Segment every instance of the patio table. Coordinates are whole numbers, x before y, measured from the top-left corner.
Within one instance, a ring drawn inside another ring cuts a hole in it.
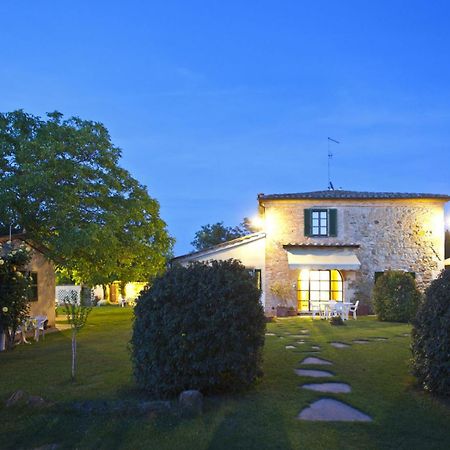
[[[325,318],[327,319],[333,316],[340,315],[343,320],[348,320],[349,311],[352,304],[351,302],[339,302],[331,300],[332,301],[325,302]]]

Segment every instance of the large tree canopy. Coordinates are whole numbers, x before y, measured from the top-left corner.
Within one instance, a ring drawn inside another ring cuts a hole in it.
[[[91,284],[109,283],[115,280],[127,281],[145,280],[162,270],[173,243],[159,214],[159,203],[149,196],[146,189],[118,164],[122,151],[112,144],[108,131],[101,123],[83,120],[76,117],[64,119],[62,114],[57,112],[48,114],[47,120],[21,111],[0,114],[0,226],[7,227],[11,224],[25,229],[28,237],[48,247],[53,257],[62,264],[75,279]]]
[[[218,222],[214,224],[209,224],[202,226],[200,230],[195,233],[194,240],[190,243],[196,250],[200,250],[211,247],[218,244],[247,235],[258,230],[246,216],[240,225],[233,227],[225,226],[223,222]]]

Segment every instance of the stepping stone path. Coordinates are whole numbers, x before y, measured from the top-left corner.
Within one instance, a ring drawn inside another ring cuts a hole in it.
[[[369,416],[354,408],[346,404],[333,399],[320,399],[301,411],[297,418],[300,420],[311,421],[339,421],[362,422],[369,422],[373,420]]]
[[[285,346],[286,349],[295,349],[295,346],[289,345]]]
[[[350,393],[351,389],[350,385],[343,383],[339,383],[327,382],[329,383],[311,384],[305,384],[301,386],[303,389],[320,392],[331,393]]]
[[[314,357],[307,357],[299,364],[304,365],[332,365],[333,363],[329,361],[320,358]]]
[[[298,341],[297,343],[298,345],[302,345],[305,344],[305,341]]]
[[[333,377],[334,375],[330,372],[321,370],[307,369],[294,369],[295,373],[300,376],[305,376],[314,378],[329,377]]]
[[[335,348],[341,349],[344,348],[350,347],[350,345],[348,344],[343,343],[339,342],[332,342],[329,344]]]
[[[323,398],[314,402],[299,413],[297,419],[304,421],[325,421],[348,422],[368,422],[373,421],[371,417],[356,409],[344,403],[334,399],[328,398]],[[323,393],[344,394],[350,393],[352,389],[349,384],[338,382],[327,382],[323,383],[308,383],[301,386],[302,389]],[[309,369],[295,369],[295,373],[300,376],[306,376],[314,378],[327,377],[332,377],[335,375],[328,371]],[[308,356],[299,364],[304,365],[334,365],[331,361],[311,356]],[[351,347],[350,345],[342,342],[331,342],[330,345],[339,349]],[[361,339],[357,339],[352,343],[366,344],[371,341]],[[315,345],[310,348],[313,350],[320,350],[320,346]],[[381,340],[387,338],[379,338]]]

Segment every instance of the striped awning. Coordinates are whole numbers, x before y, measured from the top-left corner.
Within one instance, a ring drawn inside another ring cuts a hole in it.
[[[291,247],[286,250],[288,257],[288,263],[290,268],[310,269],[318,270],[322,269],[327,270],[331,270],[335,269],[340,270],[359,270],[361,265],[361,264],[354,250],[350,249],[332,248],[300,248]]]

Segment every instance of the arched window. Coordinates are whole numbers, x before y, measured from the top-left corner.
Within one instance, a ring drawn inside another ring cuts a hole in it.
[[[322,302],[327,302],[331,300],[338,301],[343,301],[343,281],[341,273],[337,270],[313,270],[303,269],[299,272],[297,297],[298,299],[298,307],[299,311],[310,311],[312,306],[316,306]]]

